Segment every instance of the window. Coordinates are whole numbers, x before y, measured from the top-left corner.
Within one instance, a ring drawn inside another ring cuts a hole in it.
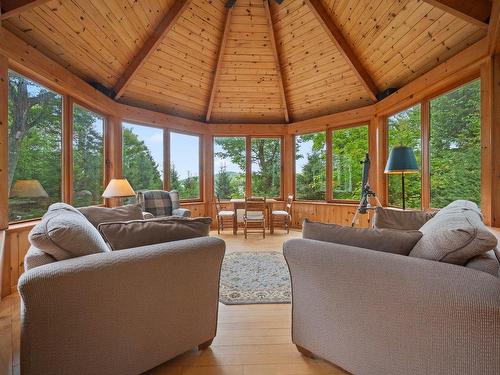
[[[44,214],[50,204],[61,200],[62,115],[62,100],[61,96],[26,78],[13,72],[9,72],[8,131],[9,162],[8,160],[9,221],[14,222],[38,218]]]
[[[103,191],[104,169],[104,124],[105,122],[103,117],[78,105],[73,105],[73,206],[78,207],[101,204],[103,200],[101,196]]]
[[[190,135],[171,132],[170,135],[170,189],[178,191],[181,199],[200,199],[200,183],[199,179],[200,173],[200,140],[199,136]]]
[[[432,208],[442,208],[454,200],[459,199],[465,199],[480,203],[480,187],[481,173],[480,156],[481,152],[480,131],[480,81],[477,80],[430,101],[431,124],[430,129],[430,203]]]
[[[319,132],[310,134],[297,136],[295,141],[296,155],[295,167],[296,173],[296,198],[307,200],[325,200],[326,186],[326,132]]]
[[[281,140],[278,138],[251,138],[251,164],[252,172],[251,177],[252,195],[257,196],[264,196],[270,198],[281,197]]]
[[[246,139],[243,137],[214,137],[214,185],[215,193],[221,199],[242,198],[245,196],[246,176]]]
[[[419,104],[406,110],[389,117],[388,122],[388,143],[389,151],[396,146],[406,146],[413,148],[419,167],[421,164],[421,109]],[[421,205],[421,173],[409,174],[405,175],[405,185],[406,207],[411,208],[420,209]],[[388,202],[390,206],[402,207],[402,198],[401,175],[396,174],[394,175],[388,175]]]
[[[360,162],[363,161],[368,150],[368,125],[335,130],[332,133],[332,145],[333,177],[333,199],[355,200],[359,200],[361,195],[362,184],[363,164]]]
[[[134,190],[151,189],[163,189],[163,174],[164,130],[151,127],[127,123],[123,123],[122,128],[122,138],[123,142],[122,147],[122,167],[123,175],[129,182]]]

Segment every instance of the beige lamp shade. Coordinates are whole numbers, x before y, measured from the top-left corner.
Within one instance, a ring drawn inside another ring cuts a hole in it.
[[[111,198],[128,197],[135,196],[135,192],[129,183],[127,179],[111,179],[111,180],[102,195],[103,198]]]
[[[11,190],[10,195],[11,198],[49,198],[48,194],[43,187],[39,181],[35,179],[28,179],[26,180],[17,180],[14,184]]]

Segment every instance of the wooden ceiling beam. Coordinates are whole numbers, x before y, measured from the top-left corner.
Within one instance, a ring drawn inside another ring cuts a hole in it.
[[[225,24],[224,28],[223,33],[219,47],[217,62],[213,79],[210,93],[210,97],[207,109],[206,118],[206,122],[210,121],[215,100],[216,93],[221,71],[222,62],[224,55],[225,48],[228,36],[230,29],[231,20],[235,1],[231,6],[226,6],[226,15]]]
[[[378,88],[366,69],[364,67],[343,35],[341,31],[335,24],[331,18],[328,11],[323,5],[321,0],[305,0],[311,10],[322,26],[326,31],[331,40],[333,41],[343,56],[351,67],[366,90],[371,100],[375,102],[377,101]]]
[[[165,16],[158,25],[126,69],[115,85],[113,89],[115,93],[115,99],[119,99],[124,93],[126,89],[137,73],[151,54],[155,51],[163,39],[164,36],[169,32],[185,9],[189,6],[190,2],[189,0],[177,0],[168,11]]]
[[[19,14],[35,7],[37,7],[49,1],[50,0],[1,0],[0,3],[1,5],[0,20],[2,20],[19,15]]]
[[[285,90],[281,64],[277,47],[276,34],[275,36],[274,25],[271,14],[269,0],[264,0],[264,4],[266,16],[269,28],[271,47],[272,47],[278,78],[278,84],[282,101],[283,111],[284,116],[286,123],[290,122],[290,119],[288,107],[288,103]]]
[[[491,13],[491,9],[492,9],[490,0],[422,0],[425,2],[466,21],[482,28],[488,28],[488,23]]]

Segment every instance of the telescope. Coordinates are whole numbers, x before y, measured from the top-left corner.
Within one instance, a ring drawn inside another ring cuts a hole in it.
[[[369,200],[370,197],[375,198],[378,206],[381,206],[380,202],[374,191],[372,191],[369,182],[369,172],[371,163],[368,152],[365,155],[365,159],[359,162],[363,164],[362,185],[360,202],[356,212],[352,220],[351,226],[353,227],[356,223],[357,218],[359,214],[367,214],[368,210],[373,208],[370,203]]]

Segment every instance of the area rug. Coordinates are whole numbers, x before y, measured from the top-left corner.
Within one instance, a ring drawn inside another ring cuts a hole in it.
[[[288,268],[282,253],[275,251],[260,251],[258,252],[234,252],[226,254],[222,266],[220,289],[220,302],[229,305],[252,304],[266,304],[291,303],[290,278]]]

